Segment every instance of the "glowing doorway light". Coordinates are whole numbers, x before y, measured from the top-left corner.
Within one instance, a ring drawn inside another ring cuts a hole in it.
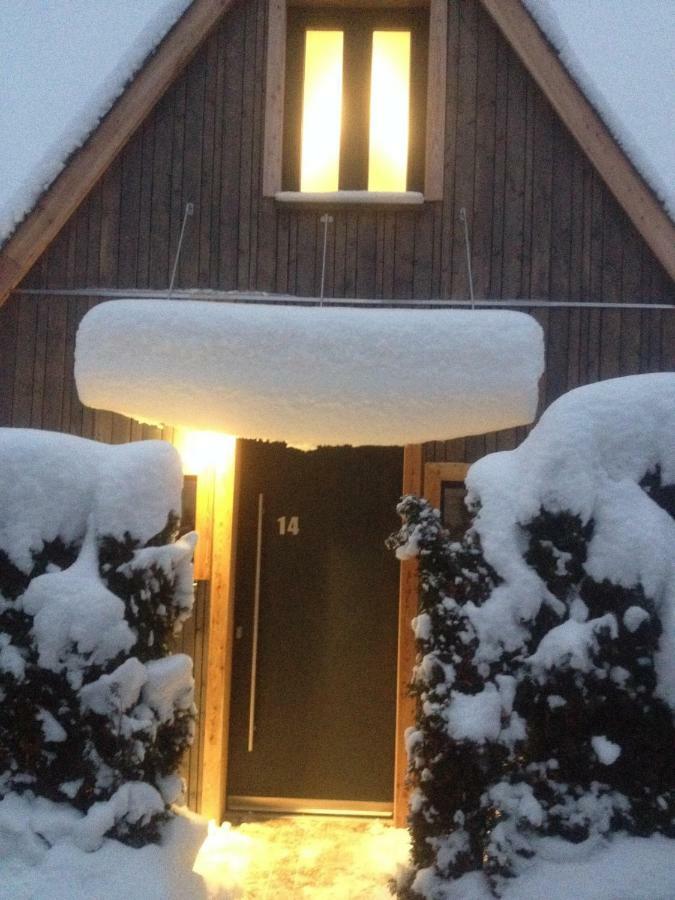
[[[368,191],[406,192],[408,152],[411,35],[409,31],[374,31],[372,49]]]
[[[229,469],[233,464],[236,440],[233,436],[220,432],[176,429],[174,443],[181,457],[184,475],[199,475],[208,469],[212,469],[218,472]]]
[[[318,192],[337,191],[338,187],[341,123],[343,51],[343,31],[332,31],[307,30],[306,35],[303,99],[301,167],[300,188],[302,192]]]
[[[250,867],[256,848],[251,838],[233,829],[229,822],[223,823],[219,828],[212,819],[208,824],[208,834],[196,857],[192,871],[203,878],[208,890],[209,897],[219,897],[240,896],[246,873]]]

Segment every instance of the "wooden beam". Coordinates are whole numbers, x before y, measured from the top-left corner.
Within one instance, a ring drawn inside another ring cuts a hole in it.
[[[55,237],[185,66],[234,0],[193,0],[192,4],[162,42],[80,150],[74,153],[64,169],[38,201],[31,213],[21,223],[0,253],[0,306]]]
[[[417,614],[418,596],[417,560],[406,560],[401,563],[400,574],[397,679],[397,700],[395,742],[394,801],[393,823],[398,827],[404,826],[407,818],[408,795],[407,784],[407,755],[405,747],[405,730],[415,722],[415,701],[410,695],[408,687],[415,658],[415,643],[411,625],[412,618]],[[404,449],[403,478],[402,493],[411,494],[422,495],[422,445],[407,445]]]
[[[230,456],[214,472],[213,534],[212,545],[208,640],[206,660],[206,690],[202,714],[204,721],[204,741],[200,813],[206,817],[221,823],[225,808],[225,789],[227,778],[227,759],[233,639],[235,535],[238,471],[236,442],[233,437]]]
[[[443,199],[443,185],[445,161],[445,125],[447,62],[447,38],[448,0],[431,0],[429,19],[427,106],[424,193],[425,201],[439,201]]]
[[[671,277],[675,278],[675,226],[652,191],[641,177],[568,72],[555,51],[520,0],[480,0],[537,83],[555,110],[586,154],[644,239]]]
[[[470,464],[462,462],[433,462],[424,465],[423,474],[423,488],[424,496],[433,507],[440,510],[442,501],[442,488],[443,482],[464,482]]]
[[[269,0],[268,11],[267,46],[267,64],[265,90],[265,106],[263,168],[262,177],[264,197],[272,197],[282,189],[282,159],[284,128],[284,108],[286,56],[286,0]]]
[[[194,580],[209,580],[211,576],[211,570],[213,546],[213,531],[214,497],[215,482],[213,469],[197,476],[196,516],[195,529],[199,536],[194,556]]]
[[[408,806],[408,790],[406,781],[408,764],[405,746],[405,730],[415,724],[416,703],[409,693],[408,688],[416,655],[415,640],[410,621],[417,615],[419,588],[417,560],[408,560],[401,563],[398,648],[398,678],[395,765],[394,823],[398,828],[406,825]],[[440,509],[443,482],[464,480],[469,467],[468,463],[444,462],[423,464],[422,445],[408,445],[404,451],[403,493],[424,496],[435,508]]]

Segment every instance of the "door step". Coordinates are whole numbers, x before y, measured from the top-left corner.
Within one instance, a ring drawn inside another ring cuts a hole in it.
[[[347,800],[328,800],[324,799],[234,795],[227,798],[227,810],[285,813],[292,814],[312,814],[342,816],[351,816],[381,818],[391,818],[393,814],[393,803]]]

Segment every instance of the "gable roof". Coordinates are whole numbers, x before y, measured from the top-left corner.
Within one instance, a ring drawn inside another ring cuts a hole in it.
[[[0,251],[0,305],[46,248],[193,55],[233,0],[143,0],[144,14],[128,24],[109,61],[109,73],[92,86],[78,129],[66,129],[69,143],[57,140],[35,157],[37,170],[30,170],[27,187],[18,206],[6,198],[17,186],[9,183],[4,197],[0,191],[0,242],[7,233],[7,208],[11,221],[35,204]],[[645,160],[638,154],[627,155],[582,91],[578,78],[587,93],[598,102],[592,80],[580,78],[574,56],[561,38],[561,30],[550,9],[564,0],[480,0],[506,37],[664,267],[675,279],[675,223],[644,178],[652,169],[635,167]],[[173,23],[172,29],[130,82],[125,82]],[[40,116],[36,107],[33,119],[35,142],[42,140]],[[549,38],[566,50],[565,60],[574,73],[574,78],[558,56]],[[595,6],[616,2],[621,5],[634,0],[595,0]],[[99,118],[121,90],[122,94],[99,124]],[[527,4],[547,31],[546,37],[534,21]],[[82,143],[59,173],[65,156]],[[669,210],[675,210],[675,190]],[[630,149],[633,143],[624,140],[624,145]]]
[[[122,87],[124,91],[97,126],[97,119],[106,110],[90,111],[86,120],[91,133],[79,132],[75,144],[85,142],[72,155],[58,175],[63,159],[63,148],[58,144],[51,145],[54,155],[51,161],[53,181],[38,195],[33,196],[34,206],[0,250],[0,305],[57,234],[187,63],[233,0],[163,0],[144,0],[145,7],[154,6],[159,16],[155,21],[155,29],[145,30],[144,39],[127,60],[127,68],[121,65],[125,50],[120,51],[119,68],[112,67],[121,83],[108,85],[108,103]],[[160,39],[162,20],[165,32],[171,23],[171,11],[174,21],[184,8],[186,10],[132,80],[124,87],[124,81],[138,56],[143,45],[146,54],[152,50],[151,38]],[[37,109],[33,121],[35,140],[40,140],[40,115]],[[94,94],[101,85],[94,85]]]
[[[675,279],[675,218],[671,218],[658,197],[613,135],[575,79],[564,65],[557,53],[524,4],[534,5],[532,0],[480,0],[562,120],[575,138],[644,239],[671,277]],[[548,21],[550,33],[555,33],[554,19],[542,17],[541,21]],[[615,0],[585,0],[603,6]],[[659,96],[655,100],[655,116],[660,111]],[[540,7],[544,2],[557,4],[558,0],[540,0]],[[664,132],[673,123],[664,122]],[[668,64],[669,57],[663,60],[664,69]]]
[[[523,0],[524,4],[556,51],[562,63],[628,156],[664,205],[671,219],[675,219],[675,141],[672,134],[675,121],[675,71],[673,49],[675,42],[675,3],[659,0]]]
[[[66,160],[84,141],[111,107],[130,79],[189,5],[190,0],[116,0],[112,3],[71,0],[53,3],[48,0],[6,0],[0,7],[0,54],[3,76],[3,95],[0,107],[0,133],[12,136],[4,144],[0,161],[0,243],[6,239],[63,167]]]

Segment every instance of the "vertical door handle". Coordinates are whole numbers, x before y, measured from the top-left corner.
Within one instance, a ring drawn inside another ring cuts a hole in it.
[[[255,717],[256,707],[257,662],[258,654],[258,639],[260,604],[260,592],[262,545],[263,514],[264,508],[264,494],[259,492],[258,500],[257,537],[256,552],[252,638],[252,649],[249,705],[248,752],[252,752],[254,748]]]

